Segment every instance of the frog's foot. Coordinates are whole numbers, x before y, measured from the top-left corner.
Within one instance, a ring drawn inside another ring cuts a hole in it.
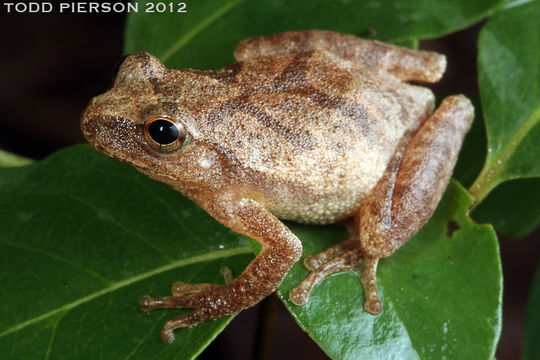
[[[171,343],[175,340],[174,329],[186,327],[194,325],[206,320],[201,314],[201,312],[197,309],[184,315],[179,316],[169,320],[163,327],[160,332],[160,336],[163,341],[167,343]],[[196,304],[191,304],[192,297],[188,296],[178,296],[158,298],[153,298],[149,296],[144,296],[140,302],[140,306],[141,310],[146,311],[162,308],[194,308]]]
[[[354,241],[353,237],[350,237],[345,240],[337,244],[330,247],[316,255],[312,256],[308,256],[304,258],[303,263],[306,268],[311,271],[316,270],[323,265],[339,257],[346,252],[352,249],[353,247],[358,246],[358,240]]]
[[[227,308],[216,308],[214,303],[213,310],[211,302],[218,302],[220,297],[220,293],[225,287],[225,285],[206,284],[181,284],[177,294],[184,293],[184,295],[178,295],[159,298],[155,298],[148,296],[144,296],[140,302],[140,309],[146,312],[156,309],[171,308],[189,308],[194,309],[194,311],[174,318],[166,322],[160,333],[161,337],[164,342],[170,343],[174,341],[174,330],[194,325],[206,320],[216,319],[230,313]],[[177,285],[178,283],[173,284],[173,295]]]
[[[363,257],[362,252],[357,243],[355,248],[354,244],[350,238],[341,243],[333,246],[321,253],[313,257],[313,260],[309,261],[310,265],[317,265],[311,273],[295,288],[290,291],[289,297],[294,304],[299,306],[304,305],[307,301],[310,293],[316,284],[329,275],[340,271],[344,271],[352,268],[362,261]]]

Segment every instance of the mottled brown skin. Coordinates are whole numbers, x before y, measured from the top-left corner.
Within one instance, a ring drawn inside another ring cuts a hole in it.
[[[416,51],[336,33],[312,30],[286,33],[242,41],[234,52],[238,62],[218,71],[165,69],[157,59],[146,53],[131,54],[122,64],[112,89],[92,100],[83,116],[81,126],[88,141],[102,152],[133,165],[143,173],[168,184],[193,200],[224,225],[259,242],[263,249],[240,276],[225,285],[175,283],[170,298],[142,298],[141,307],[146,311],[158,308],[193,308],[192,312],[168,321],[160,334],[165,341],[172,341],[174,329],[235,313],[255,304],[275,290],[302,252],[301,242],[278,218],[322,225],[354,217],[355,230],[348,239],[315,256],[304,258],[304,263],[312,272],[289,296],[295,304],[304,305],[314,285],[329,274],[349,269],[364,260],[362,282],[366,291],[365,309],[374,314],[383,309],[376,290],[376,268],[378,259],[390,255],[417,232],[433,213],[449,180],[463,138],[473,118],[473,107],[463,95],[447,97],[433,115],[434,97],[430,90],[409,84],[405,81],[434,82],[441,77],[445,67],[444,56],[430,52]],[[186,132],[186,140],[177,147],[156,145],[144,130],[145,122],[156,117],[168,118]]]

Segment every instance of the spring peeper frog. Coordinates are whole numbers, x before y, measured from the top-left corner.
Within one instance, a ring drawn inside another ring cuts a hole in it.
[[[82,118],[82,129],[86,138],[99,151],[132,165],[145,174],[168,184],[194,201],[225,226],[256,240],[263,246],[261,252],[236,279],[225,285],[175,283],[171,296],[160,298],[143,297],[140,307],[146,311],[158,308],[192,308],[191,312],[168,321],[160,333],[164,341],[173,341],[175,329],[232,314],[255,304],[275,290],[302,253],[301,241],[278,219],[288,219],[303,223],[324,224],[354,218],[355,229],[347,239],[314,256],[306,257],[303,262],[312,273],[289,293],[293,304],[304,305],[315,284],[328,275],[363,263],[362,281],[366,294],[365,309],[374,315],[383,309],[377,293],[376,270],[378,259],[390,255],[417,232],[433,213],[450,178],[460,146],[473,118],[472,104],[462,95],[448,96],[434,112],[434,96],[430,90],[407,82],[437,82],[445,70],[445,57],[433,52],[417,51],[326,31],[297,31],[241,41],[235,52],[237,62],[219,71],[167,69],[151,54],[137,53],[126,58],[120,66],[112,90],[92,99]]]

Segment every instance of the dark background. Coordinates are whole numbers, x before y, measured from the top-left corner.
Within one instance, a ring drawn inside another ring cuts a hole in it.
[[[122,55],[125,14],[7,14],[3,7],[0,16],[0,33],[2,37],[0,64],[0,148],[35,159],[41,159],[57,149],[84,142],[79,126],[80,115],[90,98],[107,90],[112,81],[112,69]],[[299,328],[275,295],[262,304],[241,313],[216,340],[201,354],[200,359],[248,359],[261,356],[260,350],[265,350],[267,359],[327,358],[314,342]],[[521,357],[524,314],[530,286],[540,253],[538,246],[539,230],[525,238],[517,240],[500,237],[504,276],[503,332],[496,357],[500,359],[516,359]],[[420,47],[444,53],[448,58],[448,69],[442,81],[432,87],[438,97],[462,92],[473,98],[478,96],[476,69],[476,42],[480,24],[463,31],[438,39],[421,42]],[[267,327],[260,327],[262,307],[270,310],[271,316],[261,318],[271,324]],[[256,335],[261,329],[270,335],[261,337]]]

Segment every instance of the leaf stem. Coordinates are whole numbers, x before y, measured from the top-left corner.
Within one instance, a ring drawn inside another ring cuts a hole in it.
[[[493,162],[486,161],[482,170],[479,175],[475,181],[468,190],[473,197],[474,201],[471,205],[470,210],[474,209],[495,187],[502,182],[498,176],[500,172],[500,166],[493,167]]]
[[[519,129],[514,134],[507,143],[497,154],[493,159],[490,159],[491,148],[488,149],[488,155],[483,168],[476,180],[469,189],[469,191],[475,199],[471,209],[477,206],[496,186],[505,181],[514,178],[511,176],[501,176],[509,159],[525,137],[540,120],[540,107],[535,109]]]

